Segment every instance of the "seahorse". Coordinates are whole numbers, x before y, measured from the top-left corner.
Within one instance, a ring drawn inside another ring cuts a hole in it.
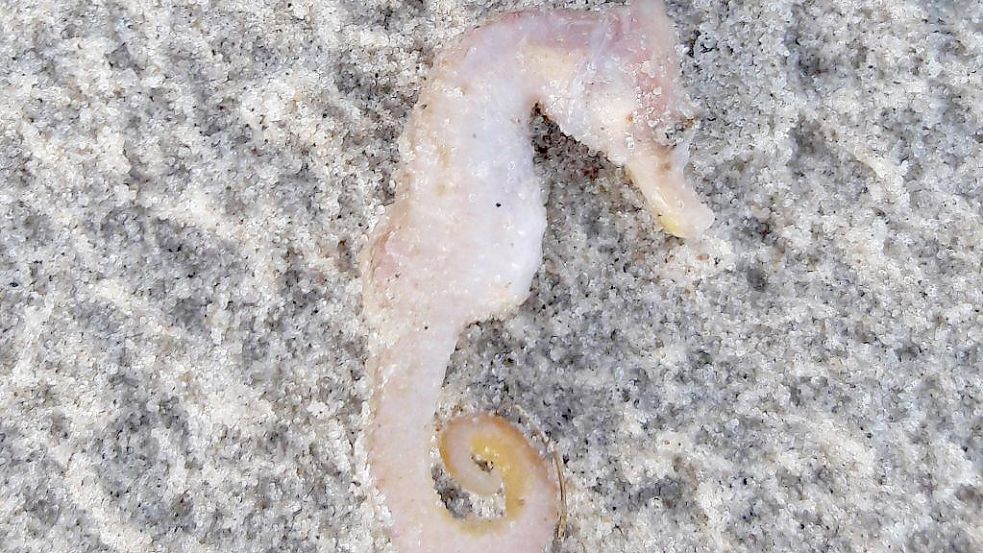
[[[446,423],[438,441],[444,467],[463,489],[479,494],[504,493],[504,514],[498,518],[456,518],[439,499],[432,476],[431,456],[435,443],[434,417],[446,368],[461,331],[470,323],[506,315],[525,300],[541,260],[546,215],[540,181],[534,169],[529,121],[536,106],[564,132],[621,165],[665,230],[680,237],[697,237],[713,222],[713,215],[687,183],[683,172],[689,155],[685,129],[692,121],[687,97],[680,83],[672,26],[660,0],[636,0],[630,5],[597,11],[533,10],[506,14],[470,32],[440,52],[400,139],[396,197],[373,231],[362,257],[364,315],[372,330],[367,367],[373,378],[373,419],[367,431],[369,470],[391,516],[390,538],[399,553],[540,553],[550,543],[558,516],[557,483],[538,452],[520,431],[500,417],[489,415],[463,416]]]

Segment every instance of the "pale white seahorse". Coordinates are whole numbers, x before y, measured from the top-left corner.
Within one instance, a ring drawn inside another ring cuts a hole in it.
[[[461,331],[473,322],[505,314],[523,302],[539,265],[546,218],[540,181],[534,172],[529,120],[536,105],[568,134],[623,166],[665,229],[676,236],[696,237],[712,223],[713,216],[683,179],[688,145],[678,143],[678,130],[690,121],[685,94],[680,85],[672,29],[660,0],[635,0],[631,6],[597,11],[530,11],[507,14],[469,33],[440,53],[401,138],[397,197],[375,229],[363,259],[365,315],[373,331],[368,367],[374,377],[373,420],[368,432],[370,470],[392,516],[391,539],[399,553],[541,553],[550,540],[558,517],[557,485],[541,457],[518,430],[499,417],[484,415],[458,418],[445,425],[439,443],[445,468],[463,489],[480,494],[505,493],[505,515],[495,519],[456,519],[439,500],[431,473],[434,418],[445,369]],[[494,467],[487,473],[473,461],[478,458]]]

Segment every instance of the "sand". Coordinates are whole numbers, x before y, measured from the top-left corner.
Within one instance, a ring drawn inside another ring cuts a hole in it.
[[[544,262],[529,299],[512,318],[476,325],[462,338],[447,377],[441,413],[463,408],[495,411],[546,435],[565,461],[569,516],[556,552],[731,551],[981,551],[983,535],[983,4],[975,1],[672,1],[687,86],[701,111],[691,165],[692,180],[718,217],[705,239],[685,242],[660,232],[620,170],[538,118],[532,127],[550,210]],[[390,552],[367,476],[363,433],[369,396],[357,257],[382,207],[392,199],[397,138],[437,48],[490,15],[530,6],[601,7],[603,1],[377,0],[39,2],[7,0],[0,5],[0,532],[0,551]]]

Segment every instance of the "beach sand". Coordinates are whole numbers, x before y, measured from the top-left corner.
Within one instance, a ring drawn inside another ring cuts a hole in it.
[[[532,126],[549,215],[544,262],[528,301],[511,318],[474,325],[462,338],[447,375],[440,416],[462,409],[501,412],[532,435],[541,431],[564,460],[569,518],[556,552],[983,551],[983,4],[976,1],[673,1],[684,80],[700,112],[690,168],[692,181],[718,216],[714,227],[698,242],[670,238],[658,228],[621,170],[537,117]],[[0,551],[391,552],[367,473],[364,437],[369,395],[357,256],[393,191],[397,139],[437,49],[489,16],[520,7],[600,7],[605,1],[375,0],[37,2],[6,0],[0,11]]]

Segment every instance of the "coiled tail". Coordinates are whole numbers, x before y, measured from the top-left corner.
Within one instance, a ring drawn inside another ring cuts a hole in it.
[[[369,461],[378,489],[383,495],[392,517],[391,537],[398,551],[428,553],[542,553],[544,545],[551,540],[558,514],[558,490],[548,465],[520,431],[500,417],[484,414],[458,417],[448,422],[439,436],[439,450],[445,470],[462,489],[483,496],[504,494],[504,514],[497,518],[457,518],[448,511],[437,494],[431,472],[431,453],[434,443],[434,417],[444,371],[457,339],[457,332],[429,327],[419,333],[412,333],[380,347],[372,362],[376,366],[375,418],[369,436]]]

